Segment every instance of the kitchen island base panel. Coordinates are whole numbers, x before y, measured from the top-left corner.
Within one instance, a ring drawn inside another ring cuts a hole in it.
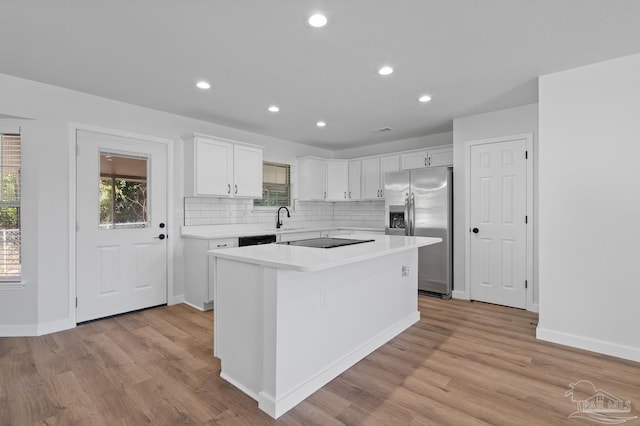
[[[258,398],[252,397],[258,401],[259,408],[264,411],[272,417],[276,419],[285,413],[319,389],[380,347],[419,321],[420,317],[420,312],[414,312],[365,344],[360,346],[340,360],[319,373],[315,376],[303,383],[297,388],[282,396],[276,401],[273,397],[265,392],[260,392]]]
[[[417,271],[418,249],[411,250],[318,271],[304,272],[282,269],[216,257],[216,272],[217,276],[215,320],[215,352],[221,360],[221,376],[259,402],[259,407],[275,419],[373,351],[419,320],[417,305],[417,276],[413,273],[403,277],[402,270]]]

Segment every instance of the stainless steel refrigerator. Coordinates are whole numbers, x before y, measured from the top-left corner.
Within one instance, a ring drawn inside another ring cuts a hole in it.
[[[451,167],[433,167],[388,173],[385,176],[385,231],[387,235],[421,236],[442,238],[443,242],[419,248],[418,275],[418,289],[431,294],[440,295],[446,299],[451,297],[453,273],[452,262],[452,235],[453,175]]]

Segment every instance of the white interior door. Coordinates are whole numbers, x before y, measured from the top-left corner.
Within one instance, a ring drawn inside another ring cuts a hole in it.
[[[77,299],[77,322],[81,322],[138,309],[165,304],[167,300],[167,241],[166,237],[167,199],[167,148],[165,144],[131,139],[85,131],[77,131],[77,233],[76,289]]]
[[[471,299],[520,308],[526,308],[526,204],[527,200],[526,165],[526,139],[476,145],[471,146],[470,219],[470,293]]]

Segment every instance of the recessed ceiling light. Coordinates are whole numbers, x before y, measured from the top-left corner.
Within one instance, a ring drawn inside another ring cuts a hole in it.
[[[324,127],[326,126],[326,122],[322,121],[318,121],[316,124],[317,127]]]
[[[268,111],[272,112],[273,113],[279,112],[279,107],[275,105],[272,105],[268,107]]]
[[[378,71],[379,74],[384,76],[392,74],[394,71],[392,67],[388,66],[382,66]]]
[[[196,86],[201,89],[205,90],[210,88],[211,86],[208,82],[204,81],[200,81],[198,82],[197,82]]]
[[[423,95],[418,98],[419,102],[425,103],[430,101],[431,100],[431,96],[427,95]]]
[[[318,13],[315,14],[309,17],[308,21],[309,25],[315,28],[319,28],[324,27],[327,23],[327,19],[325,15]]]

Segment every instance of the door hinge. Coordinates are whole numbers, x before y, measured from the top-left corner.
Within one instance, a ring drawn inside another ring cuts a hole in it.
[[[78,306],[78,299],[76,296],[75,301],[75,305],[77,309]]]
[[[528,151],[525,151],[525,159],[528,159]]]
[[[528,282],[529,281],[525,280],[525,289],[529,288],[528,287]]]
[[[528,222],[528,215],[525,215],[525,224],[529,223]]]

